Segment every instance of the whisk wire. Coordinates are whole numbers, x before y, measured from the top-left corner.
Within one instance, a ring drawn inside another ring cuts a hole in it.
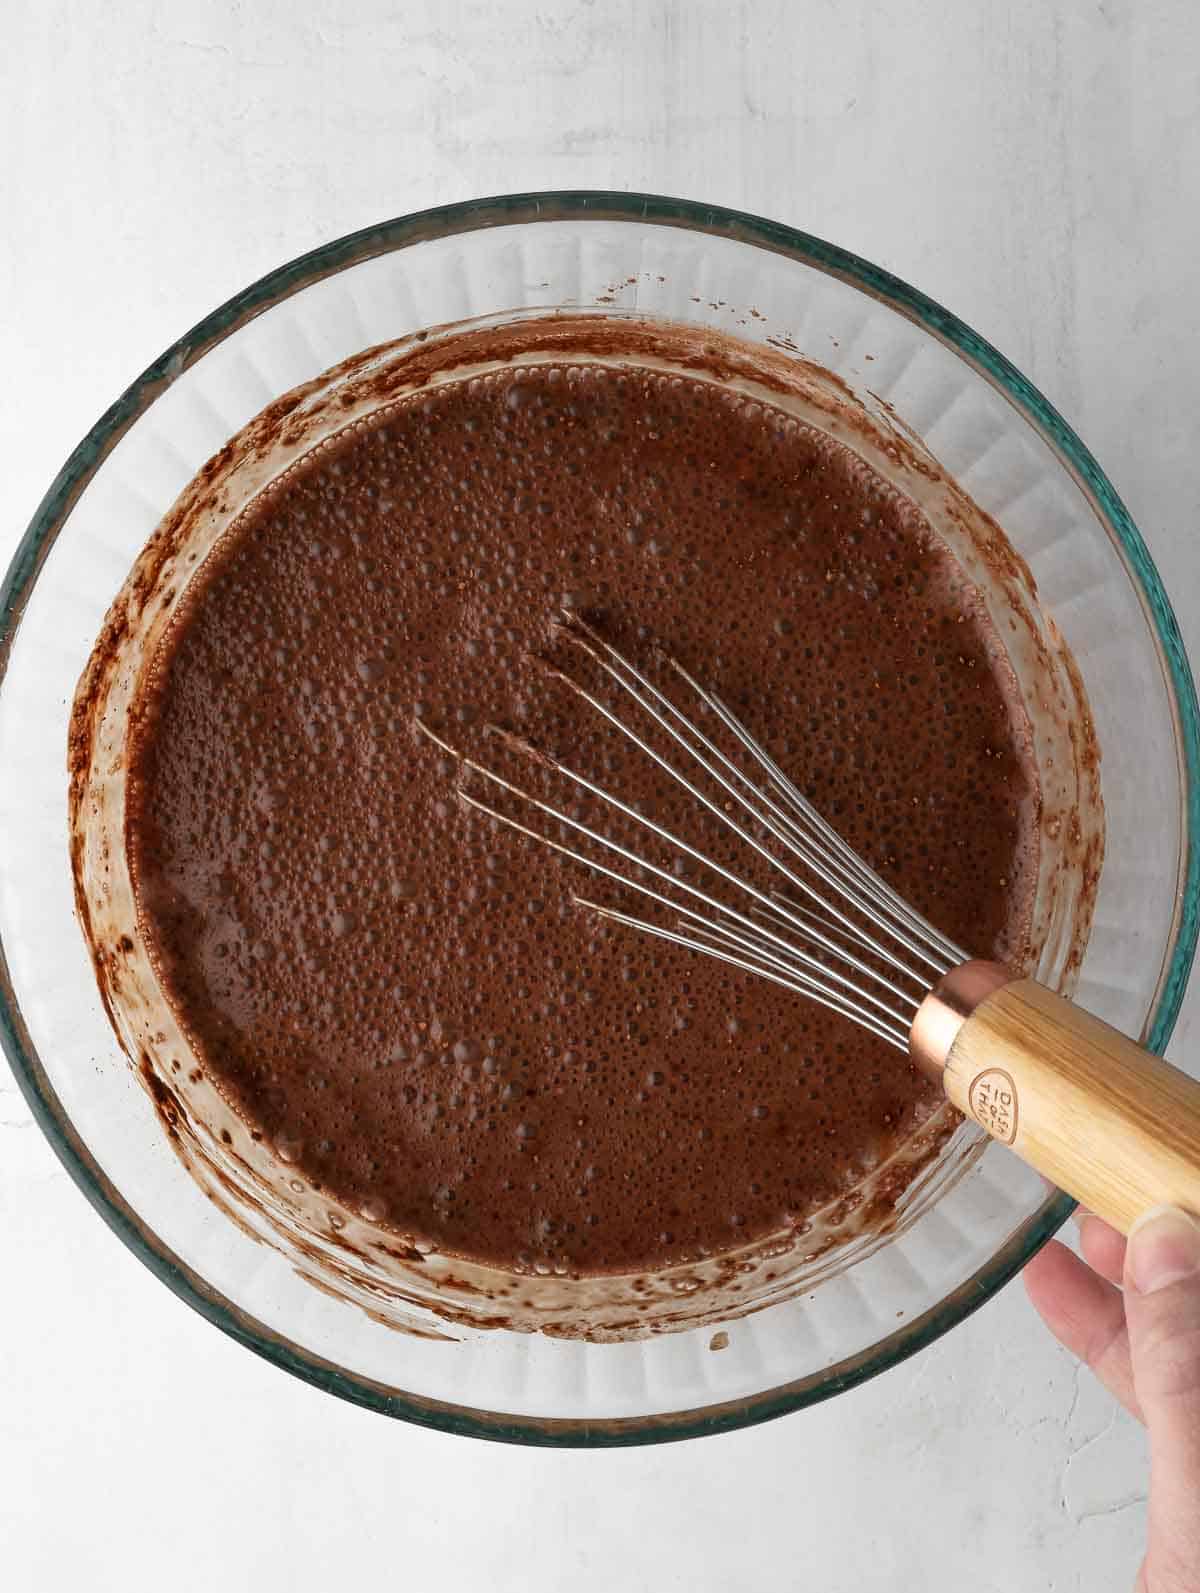
[[[422,724],[423,732],[468,768],[629,863],[702,902],[715,914],[736,920],[750,935],[759,932],[791,960],[816,971],[872,1006],[891,1013],[881,998],[788,940],[755,924],[747,915],[551,805],[492,770],[465,756]],[[476,810],[647,897],[704,926],[709,921],[680,902],[533,829],[462,790],[461,799]],[[769,907],[770,898],[726,868],[585,777],[556,762],[554,767],[672,846],[676,847]],[[870,966],[810,931],[829,951],[916,1008],[917,1001]],[[777,909],[787,919],[787,910]]]
[[[775,954],[768,946],[749,937],[743,938],[718,922],[695,932],[698,938],[718,944],[737,947],[764,964],[778,967],[782,971],[790,971],[786,962]],[[915,1011],[902,1012],[881,1002],[877,1005],[879,1014],[893,1020],[905,1034],[911,1026]],[[811,982],[806,976],[798,975],[804,981]],[[914,1008],[920,1003],[913,1003]]]
[[[811,839],[758,787],[641,672],[608,643],[575,618],[574,622],[631,676],[636,686],[596,653],[568,624],[564,633],[592,657],[623,690],[747,812],[820,879],[854,907],[864,911],[857,892],[827,866],[835,861],[817,850]],[[627,726],[615,713],[568,676],[560,675],[564,682],[628,737],[664,771],[783,874],[797,888],[831,915],[861,948],[881,957],[924,989],[930,981],[902,962],[892,947],[882,945],[791,870]],[[666,659],[706,703],[714,707],[750,752],[766,765],[767,757],[725,706],[699,686],[674,659]],[[707,760],[643,695],[643,691],[653,697],[733,778],[735,785]],[[885,922],[883,926],[911,952],[941,974],[947,970],[901,932]],[[756,808],[738,787],[748,790],[769,812]],[[836,956],[846,954],[822,941]]]
[[[757,959],[737,955],[716,941],[716,930],[698,930],[692,935],[624,913],[581,897],[575,897],[576,903],[603,918],[691,950],[764,978],[784,988],[806,996],[825,1007],[851,1019],[902,1051],[907,1051],[908,1022],[900,1014],[891,1014],[895,1021],[891,1024],[838,997],[816,981],[794,971],[778,971]]]
[[[468,807],[672,912],[677,922],[668,926],[576,897],[576,901],[605,919],[711,957],[816,1001],[904,1051],[912,1019],[929,985],[966,957],[952,942],[905,902],[849,847],[717,696],[704,688],[669,654],[662,657],[761,770],[770,789],[756,782],[633,663],[577,616],[567,611],[560,630],[732,801],[720,803],[652,745],[609,705],[559,668],[551,672],[778,874],[810,905],[802,906],[782,889],[762,889],[585,775],[506,732],[489,727],[499,738],[560,775],[694,863],[748,900],[746,912],[551,804],[451,745],[419,718],[417,728],[461,765],[633,869],[631,874],[548,835],[459,787],[459,797]],[[773,838],[784,855],[766,845],[760,834]],[[814,876],[834,900],[795,868]],[[931,975],[907,962],[898,947]],[[908,980],[916,994],[896,981]]]
[[[940,974],[965,959],[963,953],[910,905],[899,901],[883,880],[843,839],[747,731],[730,709],[713,693],[706,690],[674,659],[671,664],[704,703],[712,709],[744,748],[761,765],[781,795],[812,830],[823,848],[823,865],[840,874],[846,883],[838,888],[863,912],[862,895],[867,894],[887,919],[881,926],[903,943],[908,950]],[[781,819],[811,846],[812,838],[794,816],[784,813]],[[935,957],[909,937],[909,929],[939,955]]]

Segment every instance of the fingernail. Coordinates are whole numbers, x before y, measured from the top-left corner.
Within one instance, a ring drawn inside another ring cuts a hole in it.
[[[1107,1226],[1093,1212],[1083,1211],[1077,1216],[1077,1230],[1081,1249],[1086,1243],[1086,1233],[1089,1223],[1095,1223],[1101,1226]]]
[[[1177,1208],[1161,1206],[1144,1213],[1130,1231],[1126,1263],[1127,1277],[1139,1294],[1150,1294],[1200,1273],[1200,1227],[1192,1217]]]
[[[1082,1205],[1077,1205],[1073,1215],[1073,1220],[1081,1231],[1085,1223],[1093,1214],[1089,1209]]]

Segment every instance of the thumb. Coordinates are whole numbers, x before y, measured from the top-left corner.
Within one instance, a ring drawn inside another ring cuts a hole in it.
[[[1143,1573],[1148,1590],[1196,1589],[1200,1584],[1200,1225],[1178,1209],[1158,1207],[1141,1217],[1130,1232],[1124,1269],[1125,1299],[1134,1385],[1149,1433],[1151,1468],[1147,1557]]]

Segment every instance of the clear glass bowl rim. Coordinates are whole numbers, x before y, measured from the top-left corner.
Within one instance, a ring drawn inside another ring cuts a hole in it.
[[[549,191],[491,197],[440,206],[386,221],[333,240],[275,269],[209,314],[154,361],[98,420],[58,472],[23,536],[0,588],[0,689],[23,609],[46,556],[77,499],[117,441],[186,368],[255,316],[313,283],[357,263],[423,242],[491,227],[554,221],[612,221],[670,226],[732,240],[783,255],[847,282],[912,321],[954,351],[1017,409],[1081,486],[1131,574],[1155,634],[1172,703],[1184,806],[1179,896],[1171,947],[1144,1038],[1151,1050],[1164,1051],[1180,1009],[1200,930],[1200,715],[1194,682],[1173,609],[1138,529],[1096,460],[1057,410],[999,351],[949,311],[889,272],[827,241],[752,214],[675,198],[621,191]],[[30,1110],[73,1180],[114,1232],[179,1297],[224,1332],[273,1364],[354,1404],[442,1431],[502,1441],[565,1447],[608,1447],[691,1438],[766,1421],[852,1387],[919,1351],[970,1314],[1013,1277],[1070,1215],[1074,1201],[1055,1191],[996,1254],[952,1294],[875,1345],[825,1370],[745,1398],[701,1408],[619,1420],[538,1418],[483,1411],[391,1390],[313,1354],[242,1311],[192,1270],[147,1227],[108,1180],[68,1118],[29,1040],[0,944],[0,1039]]]

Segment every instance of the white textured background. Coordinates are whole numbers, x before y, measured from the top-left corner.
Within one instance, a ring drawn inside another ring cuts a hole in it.
[[[1062,408],[1100,458],[1141,525],[1200,659],[1200,12],[1190,0],[1010,0],[995,6],[964,0],[579,0],[257,0],[4,0],[0,52],[0,561],[6,557],[55,470],[112,397],[185,328],[260,273],[325,239],[418,206],[506,190],[582,186],[649,189],[748,208],[830,237],[912,280],[992,338]],[[836,1401],[754,1431],[662,1449],[590,1454],[509,1450],[415,1430],[345,1406],[256,1361],[183,1307],[111,1237],[61,1171],[0,1064],[0,1584],[16,1593],[287,1590],[405,1585],[500,1592],[801,1589],[833,1593],[1129,1589],[1141,1550],[1145,1472],[1143,1437],[1042,1333],[1018,1286],[913,1362]],[[1200,1001],[1193,998],[1175,1037],[1177,1053],[1195,1037]]]

